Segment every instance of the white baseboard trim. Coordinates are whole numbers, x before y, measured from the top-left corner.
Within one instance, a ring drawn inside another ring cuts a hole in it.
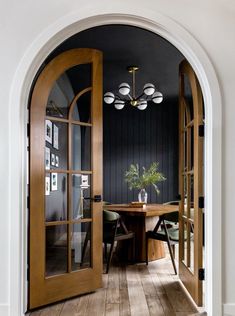
[[[224,304],[223,307],[223,316],[235,316],[235,303],[231,303],[233,304]]]
[[[0,316],[8,316],[9,314],[9,305],[5,304],[0,304]]]

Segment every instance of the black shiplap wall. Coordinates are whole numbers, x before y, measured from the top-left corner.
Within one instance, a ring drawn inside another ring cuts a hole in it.
[[[178,100],[164,100],[161,104],[150,104],[147,109],[143,111],[127,106],[122,110],[116,110],[113,105],[104,105],[104,137],[103,141],[104,149],[104,200],[113,203],[125,203],[137,200],[138,190],[129,191],[127,184],[124,181],[124,174],[131,163],[137,163],[141,166],[148,167],[154,161],[158,161],[160,170],[166,175],[167,180],[159,184],[160,195],[157,195],[153,188],[147,188],[149,203],[162,203],[171,200],[176,200],[178,193]]]

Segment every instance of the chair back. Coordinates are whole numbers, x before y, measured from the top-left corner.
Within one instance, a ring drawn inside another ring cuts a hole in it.
[[[166,214],[163,215],[164,219],[165,220],[171,222],[178,223],[179,221],[179,212],[177,211],[176,211]]]

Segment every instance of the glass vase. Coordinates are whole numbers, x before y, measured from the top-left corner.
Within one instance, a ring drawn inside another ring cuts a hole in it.
[[[148,195],[145,189],[141,189],[138,195],[138,200],[139,202],[147,204],[147,197]]]

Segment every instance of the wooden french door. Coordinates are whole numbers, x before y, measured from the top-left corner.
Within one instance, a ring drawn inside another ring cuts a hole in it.
[[[204,138],[203,107],[203,99],[200,86],[196,76],[192,68],[185,59],[180,65],[179,72],[179,85],[180,83],[179,96],[179,181],[180,194],[181,198],[180,209],[180,230],[179,253],[179,276],[187,289],[198,306],[202,306],[202,283],[204,271],[203,268],[203,210],[204,206],[203,177],[203,142]]]
[[[59,55],[49,62],[39,76],[33,90],[30,109],[30,214],[29,237],[29,309],[44,305],[83,293],[89,292],[101,287],[102,283],[102,131],[102,52],[92,49],[72,49]],[[86,240],[87,246],[83,247]]]

